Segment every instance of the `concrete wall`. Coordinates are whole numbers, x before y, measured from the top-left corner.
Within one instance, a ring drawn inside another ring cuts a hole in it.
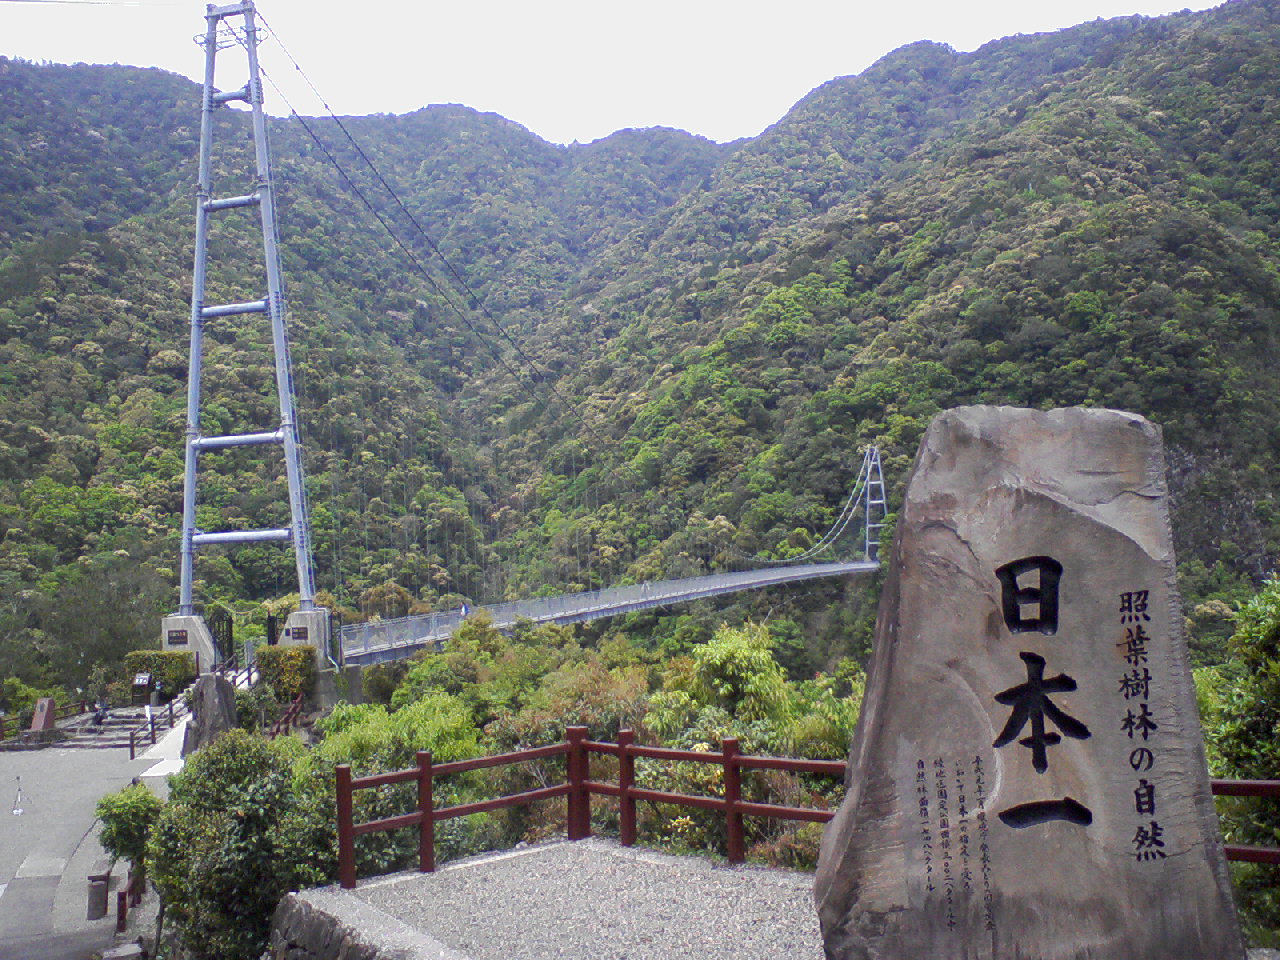
[[[341,701],[353,704],[364,703],[362,679],[363,668],[358,665],[349,665],[339,671],[331,668],[317,671],[316,677],[315,696],[316,705],[321,709],[329,709]]]

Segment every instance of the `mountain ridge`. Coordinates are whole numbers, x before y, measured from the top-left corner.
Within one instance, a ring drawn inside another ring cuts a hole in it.
[[[1266,468],[1280,453],[1280,411],[1269,393],[1280,270],[1280,181],[1276,174],[1280,17],[1266,2],[1240,0],[1204,13],[1099,21],[1051,34],[1009,38],[963,54],[926,41],[898,49],[861,74],[820,85],[759,137],[724,145],[666,128],[620,131],[589,144],[553,145],[498,115],[440,105],[396,116],[343,119],[468,285],[461,291],[329,119],[306,121],[428,271],[425,278],[374,223],[297,121],[270,122],[320,583],[366,609],[394,587],[420,607],[683,574],[699,567],[708,539],[775,558],[802,551],[836,514],[863,444],[882,444],[895,497],[921,430],[937,409],[968,402],[1125,405],[1165,426],[1191,619],[1205,602],[1242,593],[1280,557],[1280,487]],[[87,576],[120,576],[118,551],[155,573],[142,593],[157,614],[171,601],[180,484],[197,88],[181,78],[128,68],[41,67],[0,59],[0,83],[25,95],[0,99],[0,583],[10,644],[58,649],[57,596]],[[873,594],[858,584],[827,584],[802,595],[778,590],[598,628],[679,651],[724,620],[767,615],[795,650],[794,669],[822,669],[867,643]],[[270,358],[251,321],[222,320],[208,332],[209,430],[266,429],[272,417]],[[275,525],[283,507],[281,471],[231,453],[211,457],[201,526]],[[201,558],[201,597],[238,604],[288,591],[288,566],[277,547],[254,546]],[[256,224],[233,215],[217,223],[210,295],[235,301],[257,295]],[[243,116],[225,113],[223,185],[246,159]],[[1222,629],[1204,614],[1205,656]]]

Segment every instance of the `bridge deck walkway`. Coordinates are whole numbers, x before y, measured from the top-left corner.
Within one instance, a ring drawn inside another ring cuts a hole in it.
[[[542,623],[568,624],[746,590],[827,577],[865,573],[879,568],[877,561],[857,561],[820,563],[742,571],[606,588],[599,590],[490,605],[483,607],[498,628],[507,630],[521,620]],[[447,639],[467,615],[459,609],[418,616],[343,626],[340,632],[344,661],[350,664],[369,664],[402,658]]]

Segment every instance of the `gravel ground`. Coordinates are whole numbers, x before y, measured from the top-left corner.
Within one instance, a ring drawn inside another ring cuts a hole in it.
[[[574,842],[557,842],[451,864],[431,875],[411,874],[367,882],[347,895],[440,944],[442,956],[453,953],[469,960],[683,960],[821,960],[823,954],[812,894],[813,875],[764,868],[718,866],[696,857],[674,857],[594,839]]]

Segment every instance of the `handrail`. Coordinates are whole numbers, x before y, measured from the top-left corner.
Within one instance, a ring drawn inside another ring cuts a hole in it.
[[[62,720],[81,715],[89,711],[88,702],[87,700],[83,699],[69,703],[63,707],[55,709],[55,720]]]
[[[1216,779],[1211,781],[1212,792],[1214,796],[1280,798],[1280,780],[1261,780],[1255,781],[1227,779]],[[1228,844],[1224,847],[1227,859],[1236,861],[1262,863],[1280,865],[1280,849],[1274,848]]]
[[[129,742],[130,760],[134,760],[136,756],[137,738],[141,736],[149,736],[150,744],[154,746],[157,742],[156,729],[156,714],[148,713],[147,719],[129,730]],[[167,709],[164,716],[168,728],[172,729],[176,724],[179,715],[184,708],[180,703],[178,714],[175,714],[174,701],[170,700],[167,705]]]
[[[355,778],[346,763],[335,767],[340,886],[349,890],[356,886],[355,836],[417,826],[419,833],[419,872],[435,871],[434,824],[438,821],[563,796],[567,797],[566,834],[571,841],[591,836],[590,796],[616,797],[620,806],[619,833],[622,846],[633,846],[636,840],[636,801],[666,803],[725,812],[729,863],[745,862],[743,816],[825,823],[832,819],[835,811],[743,801],[741,794],[741,770],[767,769],[845,777],[847,762],[740,754],[737,738],[724,738],[719,753],[635,745],[633,730],[620,729],[617,743],[586,740],[587,727],[568,726],[566,742],[502,754],[434,764],[430,751],[418,751],[415,768]],[[562,755],[566,757],[566,782],[512,795],[441,808],[434,807],[435,777]],[[724,796],[695,796],[635,786],[635,758],[716,763],[724,767]],[[413,781],[419,786],[415,812],[363,823],[353,822],[354,791]],[[1213,795],[1280,798],[1280,780],[1258,781],[1214,779],[1210,782]],[[1280,849],[1226,845],[1225,853],[1228,860],[1280,864]],[[618,783],[606,783],[588,779],[588,760],[591,753],[619,758]]]
[[[268,735],[269,739],[273,739],[287,732],[295,723],[303,705],[304,694],[300,692],[282,716],[276,721]]]
[[[742,816],[762,816],[779,819],[825,821],[833,811],[746,802],[741,798],[741,769],[775,769],[843,776],[844,762],[741,755],[736,738],[726,738],[719,753],[635,745],[633,730],[621,729],[617,743],[588,741],[586,727],[570,726],[565,742],[503,754],[435,764],[428,750],[416,754],[416,768],[355,778],[345,763],[336,769],[340,885],[349,889],[356,885],[354,838],[365,834],[415,826],[419,829],[419,871],[431,872],[435,870],[434,825],[437,821],[563,796],[567,797],[566,832],[570,841],[590,837],[590,796],[618,797],[620,804],[620,838],[625,847],[636,843],[636,801],[658,802],[725,811],[727,819],[728,858],[733,864],[746,861]],[[439,776],[557,756],[566,757],[566,782],[516,794],[442,808],[434,807],[434,780]],[[642,788],[635,785],[635,758],[718,763],[725,767],[725,796],[719,797],[696,796]],[[354,791],[412,781],[418,784],[417,811],[366,823],[353,822]],[[619,757],[618,783],[605,783],[589,779],[588,758],[591,753]]]

